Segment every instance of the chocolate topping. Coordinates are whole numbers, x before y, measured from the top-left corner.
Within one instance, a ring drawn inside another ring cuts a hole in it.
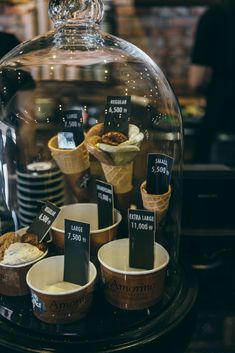
[[[128,139],[125,135],[120,132],[118,132],[112,131],[114,132],[109,132],[103,135],[102,138],[102,142],[105,144],[116,146],[128,140]]]

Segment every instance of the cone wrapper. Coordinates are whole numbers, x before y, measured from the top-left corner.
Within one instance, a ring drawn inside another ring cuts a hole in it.
[[[61,149],[58,148],[58,140],[56,135],[49,140],[48,145],[49,148],[52,156],[55,161],[60,169],[64,174],[74,174],[81,173],[86,170],[90,167],[89,155],[84,142],[82,143],[74,149],[71,150]]]
[[[144,208],[147,210],[156,212],[157,222],[158,225],[165,217],[169,207],[169,203],[171,195],[171,186],[169,186],[168,192],[158,195],[152,194],[148,194],[146,190],[146,181],[144,181],[141,185],[140,189]]]
[[[95,157],[99,162],[106,164],[113,164],[113,162],[112,160],[107,153],[101,150],[96,147],[96,144],[98,141],[99,136],[101,136],[103,128],[103,123],[99,123],[90,128],[90,129],[87,133],[85,140],[85,144],[87,149],[89,153]]]
[[[133,166],[133,162],[130,163],[125,165],[117,166],[101,163],[103,171],[105,175],[106,181],[113,185],[115,194],[120,194],[127,193],[131,191],[133,187],[132,184]]]
[[[119,144],[120,145],[110,145],[106,143],[102,142],[102,138],[101,138],[103,131],[103,123],[99,123],[90,128],[90,129],[86,135],[85,141],[86,147],[89,153],[95,157],[101,163],[115,165],[125,165],[131,163],[139,152],[140,151],[139,147],[140,141],[136,140],[134,144],[132,140],[127,143],[127,141]],[[142,137],[140,138],[144,137],[142,133],[137,133]],[[133,129],[138,131],[140,130],[136,127]],[[132,132],[134,125],[132,125]],[[133,137],[133,131],[132,134]]]

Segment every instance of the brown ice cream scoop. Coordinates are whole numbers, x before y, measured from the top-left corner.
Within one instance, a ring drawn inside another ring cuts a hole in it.
[[[26,233],[22,235],[21,240],[22,243],[28,243],[35,246],[40,250],[44,252],[48,249],[47,248],[45,244],[41,243],[39,243],[38,236],[35,234],[30,233]]]
[[[40,250],[44,252],[48,249],[47,248],[45,244],[41,243],[39,243],[37,235],[28,233],[24,233],[21,237],[17,232],[9,232],[4,234],[4,235],[0,237],[0,261],[4,259],[5,250],[7,250],[11,244],[18,242],[24,243],[28,243],[35,246]]]
[[[34,234],[28,233],[26,233],[22,235],[21,240],[22,243],[29,243],[29,244],[37,246],[38,244],[38,236]]]
[[[12,244],[20,241],[20,236],[15,232],[9,232],[7,233],[6,233],[0,237],[0,260],[3,260],[4,254],[6,249]]]
[[[95,125],[91,128],[90,129],[86,135],[85,140],[85,144],[88,151],[91,155],[93,155],[96,159],[102,163],[109,164],[113,164],[113,162],[111,158],[107,153],[100,150],[97,146],[98,143],[102,142],[102,136],[101,138],[103,127],[103,123],[100,123]]]
[[[101,139],[103,143],[111,145],[116,146],[128,140],[128,139],[123,133],[117,131],[113,131],[103,134]]]

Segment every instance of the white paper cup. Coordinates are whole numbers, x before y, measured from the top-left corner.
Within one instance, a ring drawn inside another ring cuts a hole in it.
[[[155,242],[154,253],[154,268],[150,270],[144,270],[132,268],[129,267],[129,239],[120,239],[109,242],[101,247],[98,252],[98,259],[101,265],[102,278],[105,285],[104,290],[105,296],[108,302],[119,308],[129,310],[140,310],[150,307],[158,302],[161,298],[164,291],[165,277],[166,270],[169,260],[168,252],[159,244]]]
[[[44,259],[36,264],[28,271],[26,279],[31,292],[31,295],[34,315],[40,320],[49,323],[59,324],[66,323],[70,323],[78,320],[86,316],[90,309],[92,304],[94,285],[97,273],[95,266],[90,261],[89,266],[89,282],[85,285],[77,289],[74,289],[58,293],[52,293],[44,289],[46,286],[63,281],[64,265],[64,255],[59,256],[55,256]]]

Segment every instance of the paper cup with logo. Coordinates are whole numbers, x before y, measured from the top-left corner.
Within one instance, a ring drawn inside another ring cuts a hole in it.
[[[155,242],[154,253],[154,268],[150,270],[137,269],[129,267],[129,239],[118,239],[104,245],[98,250],[98,258],[101,265],[101,269],[104,286],[105,297],[109,303],[121,309],[130,310],[141,310],[152,306],[160,300],[164,291],[166,269],[169,261],[169,256],[167,251],[159,244]]]
[[[53,241],[56,247],[63,251],[64,247],[64,220],[67,219],[79,221],[90,224],[90,245],[91,257],[96,257],[98,249],[103,245],[116,238],[118,226],[123,218],[118,210],[114,209],[114,223],[110,226],[102,229],[98,229],[98,208],[97,204],[93,203],[79,203],[63,206],[62,205],[61,210],[57,218],[53,223],[51,230]]]
[[[21,296],[25,295],[29,293],[29,289],[26,280],[26,275],[28,271],[35,263],[39,261],[47,255],[48,251],[46,250],[43,255],[32,261],[21,264],[15,265],[10,265],[4,264],[0,262],[0,294],[8,296]],[[21,236],[25,233],[25,228],[16,232]]]
[[[70,323],[78,320],[86,316],[91,308],[93,296],[94,285],[97,273],[94,265],[90,261],[89,266],[89,280],[87,284],[76,288],[63,290],[59,292],[46,289],[52,285],[63,282],[64,262],[64,256],[62,255],[49,257],[38,262],[28,271],[26,279],[30,289],[34,315],[40,320],[47,323],[62,324]]]

